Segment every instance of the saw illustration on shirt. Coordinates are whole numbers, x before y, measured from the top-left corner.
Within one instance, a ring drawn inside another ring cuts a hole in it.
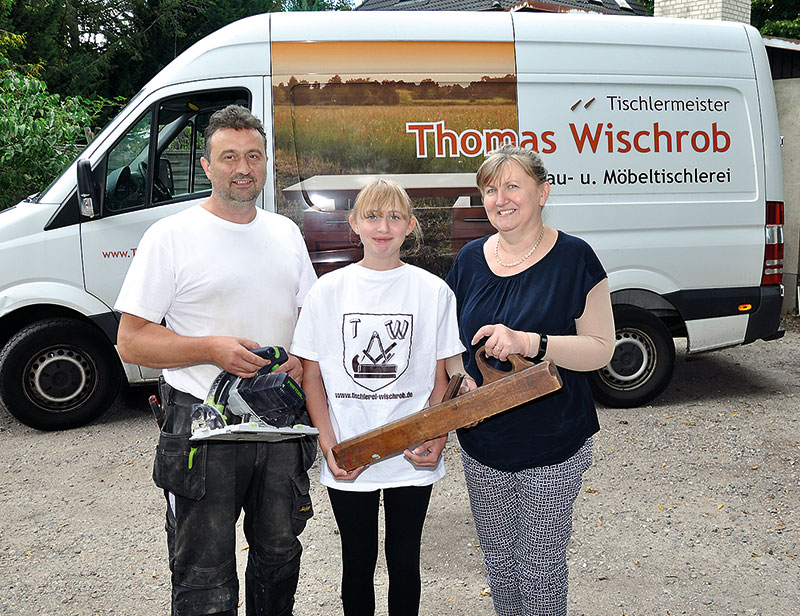
[[[411,343],[413,336],[413,314],[399,314],[345,313],[342,322],[343,350],[343,362],[345,370],[356,384],[370,391],[380,390],[397,380],[408,369],[411,353]]]

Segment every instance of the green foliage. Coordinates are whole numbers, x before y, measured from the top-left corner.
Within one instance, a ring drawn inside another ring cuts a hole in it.
[[[26,45],[18,48],[8,58],[16,65],[41,64],[42,70],[39,76],[47,83],[50,91],[65,95],[97,96],[130,98],[152,77],[178,55],[203,37],[236,20],[256,14],[286,10],[348,10],[352,7],[348,0],[103,0],[0,0],[0,30],[22,35],[29,33]]]
[[[237,19],[261,13],[284,10],[345,10],[352,7],[347,0],[103,0],[0,0],[0,209],[16,202],[26,195],[43,189],[70,162],[85,143],[94,122],[105,123],[126,98],[130,97],[170,61],[201,38]]]
[[[353,6],[350,0],[284,0],[282,10],[287,11],[347,11],[352,10]]]
[[[24,74],[34,77],[39,77],[42,71],[43,67],[41,63],[25,65],[13,65],[8,58],[19,50],[25,47],[25,35],[17,34],[0,29],[0,70],[7,68],[12,68]],[[0,16],[2,16],[5,6],[4,0],[0,0]]]
[[[79,97],[65,97],[49,93],[44,81],[12,69],[7,59],[0,55],[0,210],[15,203],[28,194],[39,191],[48,185],[76,155],[85,144],[86,132],[92,125],[92,121],[109,101],[99,100],[89,100]]]
[[[794,39],[800,39],[800,8],[796,0],[753,0],[751,10],[751,24],[759,30],[762,35]]]

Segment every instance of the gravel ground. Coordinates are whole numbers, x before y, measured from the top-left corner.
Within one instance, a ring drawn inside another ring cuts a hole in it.
[[[674,380],[666,392],[649,407],[630,410],[600,408],[602,429],[595,439],[595,459],[576,504],[574,536],[570,546],[570,616],[652,615],[796,615],[800,599],[799,491],[800,330],[795,319],[789,319],[784,339],[690,357],[679,351]],[[0,412],[0,502],[3,520],[0,530],[0,614],[161,616],[169,613],[169,578],[164,537],[162,496],[149,479],[157,431],[144,403],[147,393],[140,389],[121,393],[113,409],[90,426],[59,433],[38,433]],[[434,489],[423,545],[423,615],[493,615],[459,464],[456,438],[452,436],[445,453],[450,473]],[[302,537],[305,548],[295,616],[340,615],[338,538],[325,492],[314,482],[315,514]],[[379,613],[384,613],[387,582],[382,562],[376,577]],[[241,537],[240,569],[246,557],[246,545]]]

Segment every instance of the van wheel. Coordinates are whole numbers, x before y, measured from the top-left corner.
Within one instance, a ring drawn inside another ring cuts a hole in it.
[[[675,358],[675,346],[670,332],[660,320],[645,310],[633,306],[619,305],[614,310],[616,341],[614,353],[609,365],[588,375],[593,394],[596,400],[607,406],[625,408],[640,406],[654,399],[666,388],[673,374]]]
[[[57,430],[80,426],[94,419],[108,409],[117,394],[121,378],[121,367],[115,351],[103,334],[90,324],[73,319],[55,319],[35,322],[18,332],[0,352],[0,402],[13,416],[26,425],[41,430]]]

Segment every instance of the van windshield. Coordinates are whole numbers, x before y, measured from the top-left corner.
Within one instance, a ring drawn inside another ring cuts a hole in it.
[[[45,199],[46,196],[57,183],[68,174],[72,177],[75,172],[75,166],[77,159],[81,157],[86,149],[113,126],[115,126],[118,120],[128,115],[128,110],[137,103],[139,99],[143,96],[144,90],[140,90],[137,94],[135,94],[123,108],[116,114],[112,120],[108,122],[104,128],[94,136],[84,149],[76,157],[44,190],[26,197],[25,201],[36,203],[45,202],[50,203],[52,199]]]

